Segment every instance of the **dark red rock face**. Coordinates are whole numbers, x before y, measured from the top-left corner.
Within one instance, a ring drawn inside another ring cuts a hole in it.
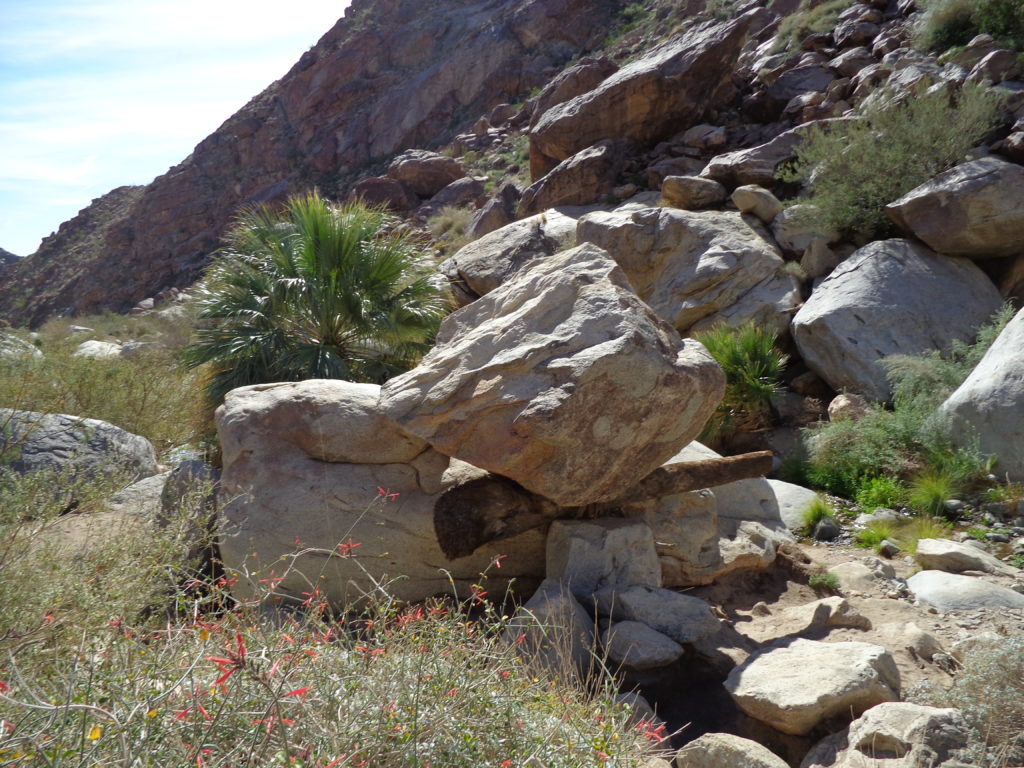
[[[125,310],[166,288],[189,286],[199,275],[240,205],[281,201],[291,193],[316,187],[329,197],[344,197],[356,172],[405,148],[435,146],[498,104],[517,100],[524,92],[545,82],[544,70],[600,43],[605,36],[612,0],[444,0],[435,4],[414,0],[356,0],[345,15],[282,79],[271,85],[196,147],[190,156],[127,200],[123,194],[99,216],[91,209],[109,196],[102,197],[46,241],[37,253],[12,267],[0,286],[0,316],[10,322],[37,325],[51,315]]]

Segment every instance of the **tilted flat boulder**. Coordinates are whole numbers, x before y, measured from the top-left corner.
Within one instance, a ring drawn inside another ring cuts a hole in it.
[[[1002,298],[994,284],[975,264],[966,259],[939,255],[922,245],[907,240],[892,239],[870,243],[849,256],[818,287],[792,320],[792,334],[805,363],[835,390],[849,390],[873,400],[884,401],[890,397],[890,387],[881,360],[892,355],[917,355],[934,350],[948,351],[953,340],[973,341],[976,330],[1001,306]]]
[[[949,573],[937,570],[923,570],[910,577],[907,581],[908,587],[919,601],[943,611],[975,610],[979,608],[1005,608],[1024,609],[1024,595],[1010,588],[979,577]]]
[[[604,139],[626,138],[646,142],[674,134],[681,127],[697,124],[705,112],[733,92],[732,73],[752,22],[764,16],[753,11],[729,22],[704,24],[617,71],[592,90],[555,106],[542,114],[530,131],[531,157],[536,154],[559,162]],[[532,158],[530,167],[539,167]]]
[[[553,207],[567,205],[585,205],[598,202],[615,188],[619,175],[635,146],[628,140],[605,140],[581,151],[564,160],[524,191],[519,207],[520,214],[532,214]]]
[[[381,408],[405,430],[429,442],[437,451],[514,480],[529,490],[566,507],[615,499],[677,452],[698,433],[723,395],[724,374],[700,343],[682,339],[637,298],[624,273],[602,249],[586,243],[528,266],[490,293],[444,319],[435,347],[413,370],[392,379],[382,388]]]
[[[431,198],[443,189],[457,180],[467,175],[458,160],[425,150],[410,149],[397,156],[388,167],[388,176],[403,183],[421,198]]]
[[[941,407],[941,411],[952,421],[954,438],[970,444],[976,439],[981,450],[996,457],[998,473],[1007,473],[1013,481],[1024,481],[1024,353],[1024,310],[1020,310],[1000,334],[974,370]]]
[[[507,556],[487,587],[500,591],[513,577],[535,585],[544,575],[544,536],[534,531],[480,549],[471,556],[450,561],[441,552],[432,526],[435,498],[449,486],[484,473],[431,450],[424,442],[404,432],[377,409],[379,386],[334,380],[312,380],[302,382],[250,386],[230,391],[216,416],[223,449],[223,474],[220,484],[220,547],[225,569],[240,576],[234,592],[244,600],[263,594],[270,582],[281,599],[301,602],[314,584],[332,605],[345,607],[382,588],[399,600],[420,600],[439,593],[468,595],[479,576],[499,554]]]
[[[752,217],[732,212],[689,211],[667,208],[648,208],[635,211],[593,212],[581,218],[577,230],[578,241],[593,243],[608,251],[625,272],[638,295],[661,317],[684,335],[720,323],[737,326],[749,321],[783,332],[801,299],[795,278],[780,272],[784,264],[782,256],[760,224]]]
[[[1024,167],[992,156],[961,164],[920,185],[886,207],[886,213],[902,230],[919,238],[940,253],[978,258],[1018,255],[1024,253]]]
[[[943,571],[951,573],[958,573],[970,570],[1014,576],[1022,572],[1018,569],[1001,561],[993,555],[969,545],[945,539],[919,539],[915,557],[922,569]]]
[[[855,716],[880,703],[899,699],[900,675],[892,655],[884,647],[862,642],[829,643],[802,639],[783,641],[758,651],[730,673],[723,685],[743,712],[785,733],[797,735],[808,733],[821,721],[838,716]]]

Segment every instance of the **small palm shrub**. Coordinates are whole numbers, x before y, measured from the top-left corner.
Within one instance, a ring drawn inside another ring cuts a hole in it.
[[[737,328],[721,325],[695,335],[722,368],[726,377],[726,388],[724,398],[700,438],[712,444],[720,444],[736,432],[760,428],[769,422],[771,397],[779,390],[782,377],[788,358],[776,349],[777,333],[748,323]]]
[[[894,228],[884,214],[884,206],[943,171],[965,160],[967,152],[998,124],[1001,96],[981,86],[966,85],[953,101],[945,89],[918,92],[901,102],[880,98],[861,111],[859,119],[809,130],[795,151],[796,161],[779,172],[784,181],[804,183],[811,193],[802,214],[823,231],[838,230],[857,243],[884,236]]]
[[[208,366],[207,393],[212,402],[219,402],[230,389],[251,384],[319,378],[334,378],[377,383],[412,366],[426,349],[449,306],[444,289],[432,267],[422,259],[409,238],[382,232],[386,214],[358,203],[334,206],[313,193],[289,199],[281,218],[267,207],[245,211],[227,237],[227,244],[209,268],[195,297],[202,324],[184,355],[187,366]]]

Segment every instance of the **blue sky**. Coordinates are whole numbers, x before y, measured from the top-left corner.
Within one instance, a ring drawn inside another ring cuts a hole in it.
[[[187,156],[193,147],[252,97],[280,76],[341,17],[350,0],[16,0],[0,0],[0,247],[23,256],[35,251],[40,240],[99,196],[119,185],[147,183]]]

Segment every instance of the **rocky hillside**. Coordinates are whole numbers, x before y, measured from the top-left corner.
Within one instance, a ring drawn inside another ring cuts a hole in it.
[[[232,216],[241,205],[282,200],[288,193],[318,187],[327,195],[345,194],[348,182],[358,170],[407,147],[434,146],[448,140],[454,127],[465,126],[483,111],[543,84],[560,63],[603,42],[614,2],[610,0],[450,0],[427,7],[417,0],[355,0],[345,15],[286,75],[266,89],[199,145],[189,157],[141,190],[118,190],[96,201],[52,237],[0,287],[0,316],[13,323],[37,324],[51,315],[126,310],[141,299],[193,283]]]

